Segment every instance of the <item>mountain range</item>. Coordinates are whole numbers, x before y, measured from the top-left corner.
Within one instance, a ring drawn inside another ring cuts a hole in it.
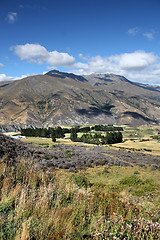
[[[44,75],[37,75],[24,78],[19,80],[4,82],[0,82],[0,121],[1,129],[6,128],[33,127],[44,127],[58,125],[105,124],[111,124],[136,126],[150,124],[160,124],[160,87],[136,83],[129,80],[122,76],[111,74],[94,74],[81,76],[69,73],[60,72],[56,70],[52,70]]]

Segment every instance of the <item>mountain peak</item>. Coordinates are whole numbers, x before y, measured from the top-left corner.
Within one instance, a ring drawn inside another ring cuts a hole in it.
[[[62,78],[62,79],[66,78],[70,78],[74,80],[77,80],[83,82],[87,82],[87,79],[86,78],[82,76],[76,75],[72,73],[61,72],[57,70],[52,70],[48,72],[44,75],[48,75],[54,77]]]

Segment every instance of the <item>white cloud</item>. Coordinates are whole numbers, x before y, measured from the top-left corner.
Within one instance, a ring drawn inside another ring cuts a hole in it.
[[[19,79],[21,78],[8,76],[5,74],[0,74],[0,81],[10,81]]]
[[[77,65],[75,64],[76,67],[79,67],[84,69],[88,71],[89,72],[96,72],[103,73],[107,71],[109,72],[112,71],[117,72],[125,70],[129,70],[136,71],[142,70],[148,67],[158,61],[159,57],[155,55],[153,54],[155,53],[147,53],[144,51],[135,51],[137,52],[130,53],[126,53],[119,55],[114,55],[109,57],[105,57],[97,56],[91,58],[87,60],[87,63],[78,63]]]
[[[2,67],[3,69],[4,65],[5,64],[0,63],[0,67]]]
[[[75,58],[72,56],[71,56],[67,53],[60,53],[56,51],[52,51],[54,52],[49,52],[47,57],[46,59],[47,63],[49,63],[51,65],[63,66],[67,65],[71,65],[75,62]]]
[[[72,66],[75,68],[80,68],[87,69],[88,68],[88,64],[87,63],[83,63],[80,62],[76,63]]]
[[[39,44],[27,44],[23,45],[18,45],[11,47],[15,54],[22,60],[27,60],[27,61],[39,64],[48,63],[47,69],[59,69],[59,67],[65,67],[64,71],[69,71],[75,73],[75,74],[86,75],[93,73],[98,73],[102,74],[111,73],[124,76],[132,81],[141,82],[160,84],[160,58],[152,52],[146,52],[142,50],[137,51],[129,53],[124,53],[122,54],[103,57],[99,56],[89,57],[84,57],[82,53],[78,57],[83,61],[76,62],[74,57],[67,53],[63,53],[56,51],[52,51],[50,52],[44,47]],[[1,74],[1,78],[10,78],[12,77],[7,77]]]
[[[76,74],[85,75],[87,75],[93,73],[101,73],[99,74],[111,73],[125,76],[127,78],[132,81],[148,83],[160,84],[160,62],[159,64],[160,58],[153,53],[148,53],[144,51],[135,51],[137,52],[130,53],[126,53],[119,55],[115,55],[107,57],[96,56],[91,58],[87,59],[85,64],[81,63],[75,64],[75,68],[72,72]]]
[[[139,30],[139,28],[137,27],[133,27],[135,28],[131,28],[128,30],[128,34],[132,36],[134,36],[138,34]]]
[[[149,40],[153,40],[154,38],[153,33],[149,32],[145,32],[147,33],[143,33],[143,36],[147,38]]]
[[[9,12],[7,16],[7,21],[12,24],[13,23],[16,21],[17,17],[17,13],[15,12]]]
[[[153,72],[155,71],[151,69],[153,68],[149,69],[148,69],[142,72],[126,72],[125,77],[126,77],[130,80],[134,82],[137,82],[149,84],[153,84],[160,85],[160,72]]]
[[[67,53],[60,52],[54,51],[49,52],[47,49],[39,44],[28,44],[28,43],[24,45],[17,45],[10,48],[10,49],[15,51],[13,52],[22,60],[28,60],[35,63],[40,64],[44,63],[44,62],[52,66],[66,66],[71,65],[75,63],[75,58]]]
[[[17,77],[8,76],[5,74],[0,74],[0,82],[3,81],[10,81],[19,80],[26,77],[30,76],[30,74],[24,75],[20,76],[22,77],[19,77],[15,76]],[[33,75],[35,75],[34,73]]]
[[[125,54],[110,57],[111,60],[118,64],[121,68],[121,69],[128,70],[141,70],[146,68],[152,64],[158,61],[158,57],[156,56],[152,53],[147,53],[144,51],[135,51],[137,52],[129,53],[123,53]]]
[[[107,57],[104,58],[100,56],[97,56],[87,59],[87,63],[83,66],[84,63],[79,63],[75,64],[75,66],[76,68],[81,67],[78,69],[75,69],[74,72],[78,74],[82,74],[86,75],[94,73],[106,73],[110,72],[111,73],[120,74],[120,69],[116,63],[112,61]]]

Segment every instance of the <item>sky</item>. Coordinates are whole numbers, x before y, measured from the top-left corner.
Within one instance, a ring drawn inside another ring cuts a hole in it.
[[[18,79],[37,74],[43,74],[54,69],[65,72],[71,72],[79,75],[83,75],[95,73],[106,74],[111,73],[124,76],[132,81],[149,84],[160,85],[160,0],[44,0],[0,0],[0,81],[5,81]]]

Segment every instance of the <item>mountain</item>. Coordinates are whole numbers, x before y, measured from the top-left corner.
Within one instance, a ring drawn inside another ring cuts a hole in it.
[[[10,126],[10,130],[17,126],[30,126],[37,127],[59,125],[68,125],[89,123],[96,124],[127,124],[131,126],[137,126],[147,124],[160,124],[160,88],[148,85],[132,82],[122,76],[111,74],[93,74],[85,76],[80,76],[70,73],[65,73],[54,70],[42,75],[36,75],[14,81],[4,82],[0,84],[0,119],[1,129]]]

